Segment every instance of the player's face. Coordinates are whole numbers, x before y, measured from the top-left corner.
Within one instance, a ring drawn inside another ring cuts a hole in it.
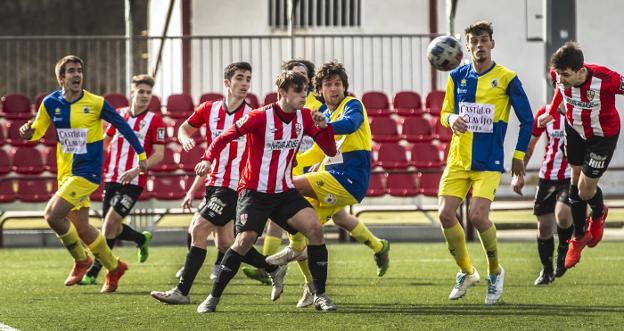
[[[305,105],[307,93],[305,86],[299,86],[297,87],[290,87],[285,93],[284,97],[286,105],[290,108],[291,111],[296,111],[294,110],[301,109]],[[283,110],[288,111],[287,108]]]
[[[147,108],[150,102],[152,95],[152,87],[147,84],[142,83],[135,86],[132,92],[132,98],[133,106],[138,109],[142,110]]]
[[[70,91],[76,93],[80,93],[82,89],[83,75],[83,69],[80,63],[69,62],[65,64],[65,72],[64,76],[60,77],[60,83],[64,90]]]
[[[251,71],[245,70],[236,70],[234,74],[230,80],[225,80],[225,84],[228,89],[232,95],[236,98],[243,99],[247,96],[250,85],[251,79]]]
[[[569,68],[565,69],[566,70],[561,70],[555,69],[557,76],[557,82],[567,88],[574,86],[579,86],[584,82],[584,78],[582,73],[582,69],[575,71]]]
[[[321,88],[321,92],[326,104],[331,107],[332,106],[337,106],[344,98],[345,92],[345,88],[342,81],[338,75],[334,75],[327,78],[323,80]]]
[[[476,34],[471,34],[473,33],[467,35],[467,48],[471,55],[472,60],[475,62],[483,62],[487,61],[491,59],[491,51],[494,47],[494,41],[492,40],[487,32],[483,32]]]

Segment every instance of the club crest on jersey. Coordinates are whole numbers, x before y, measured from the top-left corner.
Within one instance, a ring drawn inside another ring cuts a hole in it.
[[[301,123],[295,123],[295,130],[297,134],[300,134],[302,132],[303,128]]]
[[[140,120],[139,124],[139,128],[143,128],[145,125],[145,120]]]
[[[248,219],[248,214],[246,213],[244,213],[239,216],[239,222],[243,225],[245,225]]]
[[[592,101],[595,95],[595,91],[590,89],[589,88],[586,92],[586,96],[588,100],[588,101]]]
[[[491,82],[491,84],[492,88],[496,88],[498,85],[498,81],[497,79],[493,79]]]
[[[160,141],[164,141],[165,137],[165,128],[158,128],[157,131],[157,139]]]
[[[91,110],[89,106],[85,106],[83,109],[83,113],[87,114],[90,113],[90,109]]]
[[[61,115],[61,109],[59,108],[57,108],[54,110],[54,114],[57,115]]]

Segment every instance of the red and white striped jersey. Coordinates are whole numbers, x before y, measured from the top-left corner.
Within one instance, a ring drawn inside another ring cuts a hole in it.
[[[250,106],[243,102],[239,108],[230,113],[227,112],[223,106],[223,100],[218,101],[208,101],[201,104],[186,121],[192,126],[198,128],[205,124],[207,128],[206,134],[208,145],[224,131],[231,126],[237,121],[252,110]],[[212,169],[205,181],[205,185],[210,186],[228,187],[234,190],[237,189],[241,171],[243,167],[241,160],[244,160],[246,149],[246,138],[243,136],[238,139],[231,142],[228,147],[223,149],[219,155],[212,164]]]
[[[108,148],[104,164],[105,182],[118,182],[122,174],[128,170],[138,166],[138,158],[135,153],[130,144],[113,126],[109,124],[105,134],[112,138]],[[153,154],[153,144],[165,144],[166,136],[165,124],[160,116],[150,111],[146,111],[135,117],[132,116],[128,107],[117,109],[137,136],[148,157]],[[143,174],[134,178],[130,183],[144,188],[147,181],[147,175]]]
[[[545,127],[538,127],[538,117],[550,110],[550,104],[540,108],[535,115],[535,120],[533,125],[532,134],[538,138],[545,131],[547,140],[545,147],[543,160],[540,168],[539,177],[546,180],[564,180],[570,178],[571,172],[564,152],[565,144],[565,119],[564,115],[559,113],[555,116],[553,121],[549,122]]]
[[[248,189],[265,193],[280,193],[294,188],[292,177],[292,168],[294,160],[304,134],[313,138],[325,152],[331,155],[335,155],[336,149],[331,125],[321,130],[316,127],[309,109],[305,108],[292,113],[286,113],[276,103],[254,110],[237,121],[235,125],[228,130],[211,144],[205,154],[203,159],[213,162],[215,156],[228,141],[241,136],[247,136],[247,143],[248,153],[237,190]]]
[[[620,126],[620,119],[615,104],[615,94],[624,94],[624,78],[620,74],[602,66],[591,64],[584,64],[588,71],[587,81],[578,87],[565,88],[562,84],[558,84],[559,80],[555,71],[551,69],[551,80],[557,86],[552,104],[555,109],[549,113],[554,116],[554,112],[559,106],[562,96],[566,109],[566,120],[582,138],[589,139],[594,136],[609,137],[619,134]]]

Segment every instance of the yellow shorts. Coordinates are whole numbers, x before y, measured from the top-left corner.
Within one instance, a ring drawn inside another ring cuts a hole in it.
[[[469,171],[456,167],[446,167],[441,178],[438,196],[454,196],[464,200],[468,191],[472,186],[472,196],[484,198],[493,201],[495,196],[496,190],[500,181],[501,173],[497,171]]]
[[[90,202],[89,198],[92,193],[98,189],[99,185],[91,182],[80,176],[72,176],[64,179],[59,183],[59,189],[55,194],[61,197],[75,207],[71,210],[77,210],[86,207],[90,207]]]
[[[332,175],[326,172],[312,172],[304,175],[316,195],[318,199],[306,198],[318,214],[321,224],[327,223],[333,215],[347,206],[359,203]]]

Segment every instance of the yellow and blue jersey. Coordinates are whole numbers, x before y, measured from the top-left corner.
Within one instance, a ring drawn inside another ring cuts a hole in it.
[[[478,74],[471,64],[461,66],[452,71],[449,76],[441,114],[441,122],[444,127],[449,127],[449,115],[456,114],[461,116],[468,122],[469,130],[462,134],[454,134],[451,141],[448,158],[447,165],[453,167],[459,167],[465,170],[484,171],[497,171],[504,172],[504,150],[503,145],[509,120],[510,109],[512,105],[520,123],[520,131],[513,158],[523,159],[529,143],[533,121],[532,111],[529,102],[516,73],[501,65],[494,63],[492,67],[484,73]]]
[[[71,176],[80,176],[96,184],[101,183],[103,158],[103,132],[102,119],[110,123],[118,129],[129,142],[141,160],[146,158],[144,150],[135,134],[124,119],[101,97],[84,90],[80,98],[71,103],[64,99],[62,90],[58,90],[45,97],[39,108],[32,126],[35,130],[31,140],[36,141],[44,135],[50,125],[54,125],[57,135],[57,177],[60,182]]]
[[[316,98],[313,92],[309,92],[306,98],[306,101],[304,107],[314,111],[318,110],[323,104]]]
[[[330,111],[325,103],[318,109],[322,111],[333,128],[338,149],[338,154],[333,157],[326,157],[318,145],[316,144],[309,150],[297,157],[298,166],[305,167],[321,162],[320,171],[329,173],[355,198],[360,201],[364,198],[369,186],[371,162],[370,158],[371,144],[371,132],[365,108],[361,101],[351,96],[346,96],[334,111]]]

